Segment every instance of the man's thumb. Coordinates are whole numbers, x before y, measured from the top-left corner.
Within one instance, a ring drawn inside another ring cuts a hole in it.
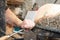
[[[1,39],[6,40],[4,39],[8,39],[8,36],[4,36],[0,38]]]

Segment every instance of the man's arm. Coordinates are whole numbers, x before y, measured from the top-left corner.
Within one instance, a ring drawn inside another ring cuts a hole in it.
[[[23,21],[19,19],[9,8],[6,10],[5,17],[6,15],[6,21],[10,22],[8,21],[10,21],[15,24],[19,26],[20,26],[20,25],[22,22]]]
[[[5,40],[9,38],[9,36],[2,36],[4,37],[0,37],[0,40]]]
[[[32,21],[28,19],[26,19],[22,22],[12,11],[8,8],[6,11],[5,17],[6,15],[6,21],[8,22],[12,21],[11,22],[17,25],[22,27],[23,28],[27,28],[32,29],[35,25],[36,24]]]

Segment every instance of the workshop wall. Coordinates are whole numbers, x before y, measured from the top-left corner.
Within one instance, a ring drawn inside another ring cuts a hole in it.
[[[53,3],[56,1],[58,1],[55,3],[58,3],[59,5],[60,1],[60,0],[38,0],[39,1],[36,0],[36,3],[39,3],[37,4],[41,6],[48,3]]]

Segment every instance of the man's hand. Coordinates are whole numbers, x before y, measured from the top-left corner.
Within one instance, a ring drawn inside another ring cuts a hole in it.
[[[35,23],[32,21],[28,19],[26,19],[22,22],[21,26],[22,28],[31,29],[35,26]]]
[[[8,39],[8,36],[4,36],[0,38],[0,40],[4,40]]]

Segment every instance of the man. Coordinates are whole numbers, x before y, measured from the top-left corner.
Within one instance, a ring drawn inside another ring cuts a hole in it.
[[[36,12],[37,14],[35,18],[35,22],[39,22],[40,21],[41,22],[42,20],[39,19],[43,19],[44,17],[48,17],[49,18],[49,17],[55,17],[56,16],[56,14],[60,14],[59,12],[60,12],[60,5],[57,4],[47,4],[39,8],[39,10]],[[11,15],[8,17],[8,13],[12,13],[14,15],[8,8],[6,12],[7,17],[6,18],[9,19],[9,17],[11,22],[15,23],[16,24],[22,27],[22,28],[29,28],[32,29],[33,27],[32,26],[35,26],[31,24],[31,23],[35,24],[33,22],[31,22],[31,20],[29,20],[30,22],[29,23],[30,23],[30,25],[28,24],[28,21],[25,20],[24,21],[19,20],[16,16],[11,18],[10,19]],[[17,18],[17,22],[15,18]],[[15,20],[12,20],[12,19],[15,19]],[[26,25],[27,23],[28,25]],[[8,36],[6,37],[7,38]],[[9,12],[10,11],[10,12]],[[8,20],[7,20],[8,21]],[[20,21],[20,22],[19,21]],[[30,22],[31,22],[31,23]],[[32,26],[31,25],[32,25]],[[31,26],[31,27],[30,27]],[[4,40],[4,39],[3,40]]]

